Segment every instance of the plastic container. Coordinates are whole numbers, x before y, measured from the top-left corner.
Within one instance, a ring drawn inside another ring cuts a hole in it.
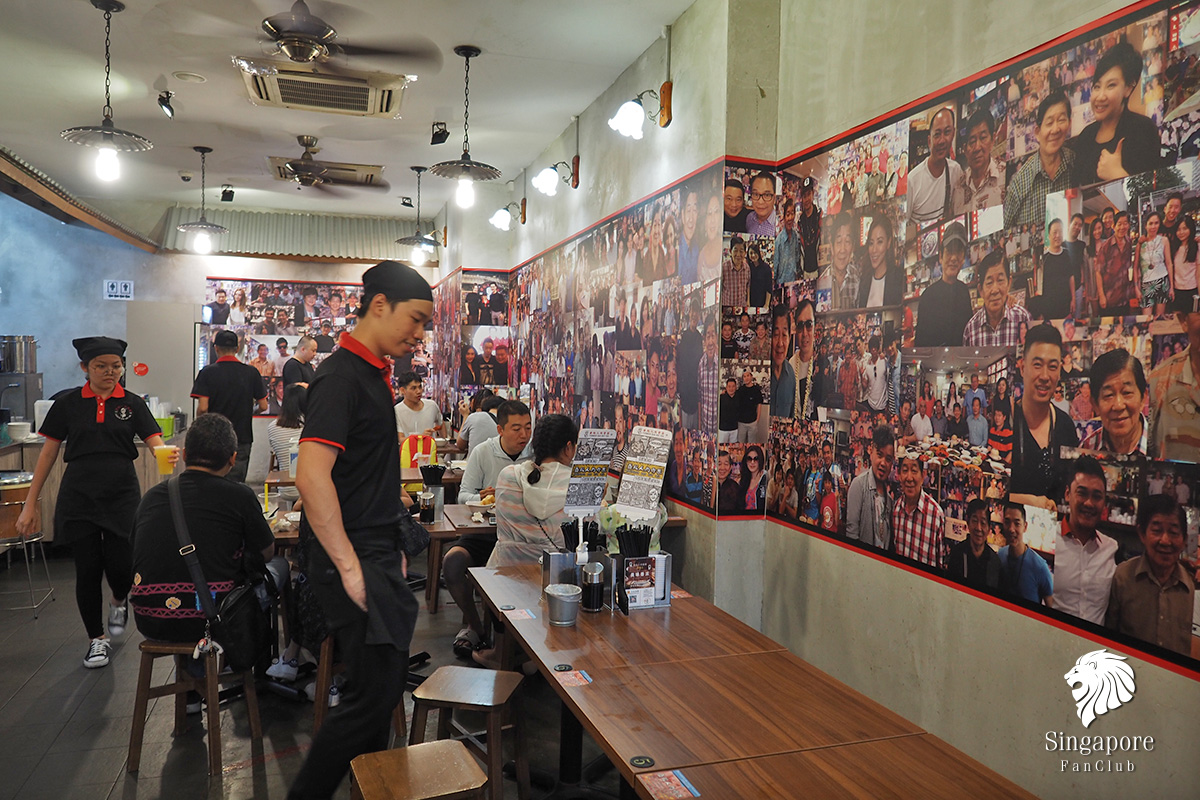
[[[550,625],[561,627],[575,626],[581,605],[582,591],[580,587],[569,584],[551,584],[545,588],[545,594],[547,599],[548,613],[547,617]]]

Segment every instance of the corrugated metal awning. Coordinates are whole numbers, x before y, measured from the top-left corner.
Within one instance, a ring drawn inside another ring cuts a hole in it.
[[[396,239],[414,234],[416,230],[415,222],[383,217],[344,216],[271,211],[254,211],[207,207],[205,219],[230,229],[227,234],[213,239],[213,253],[330,258],[364,261],[391,259],[402,260],[410,256],[410,247],[395,244]],[[176,230],[177,224],[199,220],[200,207],[177,205],[167,210],[162,246],[163,250],[188,251],[190,244],[187,235]]]

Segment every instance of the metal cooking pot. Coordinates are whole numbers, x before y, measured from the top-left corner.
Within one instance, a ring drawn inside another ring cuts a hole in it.
[[[37,344],[34,336],[6,335],[0,335],[0,373],[37,373]]]

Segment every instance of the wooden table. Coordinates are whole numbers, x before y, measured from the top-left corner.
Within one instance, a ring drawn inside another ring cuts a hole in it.
[[[265,484],[273,489],[295,486],[295,478],[291,477],[288,470],[273,470],[266,475]],[[419,468],[401,468],[401,479],[403,483],[419,483],[423,481]],[[447,470],[443,476],[443,485],[460,485],[462,478],[462,472],[458,470]]]
[[[699,597],[676,598],[670,608],[633,610],[628,617],[617,612],[581,613],[575,627],[549,627],[540,590],[540,569],[535,565],[469,570],[491,612],[500,612],[508,636],[517,640],[564,702],[560,778],[566,784],[578,783],[581,734],[585,727],[619,771],[627,791],[652,800],[644,775],[680,769],[705,797],[775,797],[826,796],[890,797],[1032,797],[1011,783],[877,703],[787,652],[783,647]],[[587,672],[593,681],[582,686],[564,686],[558,679],[560,663]],[[533,619],[515,619],[500,610],[504,606],[533,611]],[[634,767],[629,760],[635,756],[650,756],[654,765]]]
[[[1006,798],[1027,798],[1033,796],[929,733],[775,755],[694,766],[681,772],[703,798],[749,797],[747,787],[754,787],[754,796],[777,798],[804,796],[841,800],[862,800],[866,798],[922,798],[926,800],[946,800]],[[657,778],[658,770],[638,774],[637,792],[640,797],[651,797],[646,784]]]

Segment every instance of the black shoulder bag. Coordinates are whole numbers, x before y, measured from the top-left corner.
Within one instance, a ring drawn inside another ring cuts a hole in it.
[[[192,543],[184,516],[178,476],[169,479],[167,486],[173,521],[180,548],[179,552],[187,565],[199,602],[207,620],[205,638],[216,642],[224,652],[228,664],[234,671],[246,671],[261,665],[264,655],[269,655],[271,625],[268,613],[274,588],[272,580],[262,570],[250,571],[246,580],[224,596],[219,607],[215,603]]]

